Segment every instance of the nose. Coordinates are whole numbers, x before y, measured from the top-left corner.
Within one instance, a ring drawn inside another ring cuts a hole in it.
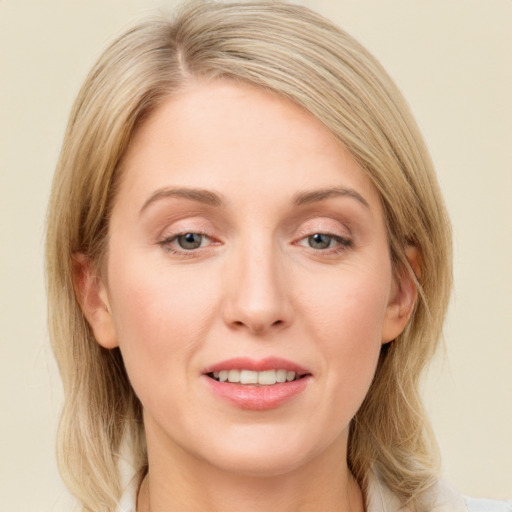
[[[245,330],[254,335],[263,336],[288,326],[291,322],[293,309],[289,300],[291,290],[286,278],[286,272],[283,263],[270,242],[264,247],[255,248],[255,244],[247,244],[246,250],[242,250],[231,260],[226,282],[226,291],[224,309],[224,320],[230,328]]]

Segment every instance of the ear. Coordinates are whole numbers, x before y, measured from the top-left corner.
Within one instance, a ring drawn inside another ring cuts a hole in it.
[[[117,335],[105,285],[89,258],[80,252],[73,255],[73,279],[76,295],[82,311],[92,330],[95,338],[99,345],[110,350],[118,346]]]
[[[405,328],[413,312],[417,296],[417,287],[414,279],[407,270],[403,270],[400,274],[396,275],[394,279],[383,325],[382,336],[382,345],[393,340],[401,334]],[[420,277],[420,257],[417,248],[411,245],[406,248],[406,256],[413,271],[416,277]]]

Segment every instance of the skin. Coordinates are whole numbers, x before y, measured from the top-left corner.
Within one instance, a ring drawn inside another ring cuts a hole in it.
[[[102,274],[97,277],[85,255],[81,259],[81,303],[99,344],[107,348],[120,347],[132,384],[143,405],[150,469],[139,494],[138,511],[261,511],[363,510],[362,494],[346,465],[348,429],[370,386],[382,344],[393,340],[405,327],[415,299],[414,285],[406,276],[395,281],[389,255],[383,213],[377,191],[352,157],[320,122],[292,103],[251,86],[221,81],[195,84],[166,100],[138,129],[124,157],[120,185],[112,211],[107,259]],[[271,356],[285,358],[303,366],[311,374],[304,391],[279,407],[264,411],[244,410],[215,396],[205,382],[204,367],[227,359],[240,356],[258,359]],[[198,189],[219,195],[223,204],[207,204],[202,200],[167,193],[168,189]],[[178,235],[202,232],[198,249],[182,249]],[[325,194],[298,205],[298,195],[328,189],[350,191],[344,194]],[[311,236],[323,233],[328,246],[317,246]]]

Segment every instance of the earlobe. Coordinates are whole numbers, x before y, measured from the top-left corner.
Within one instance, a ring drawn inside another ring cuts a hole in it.
[[[73,280],[76,296],[82,311],[92,330],[95,338],[98,344],[109,350],[118,346],[117,336],[114,322],[109,303],[107,292],[105,286],[89,258],[80,252],[73,255]]]
[[[414,277],[409,271],[405,270],[395,277],[389,303],[388,304],[382,334],[382,343],[384,344],[393,340],[401,334],[405,328],[414,310],[417,296],[417,279],[420,275],[421,271],[420,257],[417,248],[413,246],[409,246],[406,251],[406,255],[410,266],[414,273]]]

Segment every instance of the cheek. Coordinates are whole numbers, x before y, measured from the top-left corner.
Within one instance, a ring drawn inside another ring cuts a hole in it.
[[[112,258],[112,261],[122,262],[111,269],[109,273],[109,289],[112,290],[110,297],[119,344],[128,374],[135,390],[143,402],[146,389],[154,388],[162,385],[170,379],[180,383],[186,380],[185,370],[190,367],[189,361],[202,344],[209,330],[215,308],[215,298],[208,288],[203,285],[199,294],[197,289],[200,285],[190,272],[170,272],[169,267],[148,265],[146,259]]]
[[[353,392],[355,397],[361,393],[359,383],[364,390],[369,385],[374,373],[381,346],[382,321],[384,316],[383,303],[370,294],[370,296],[362,294],[356,297],[344,296],[344,300],[336,312],[332,310],[333,320],[329,322],[329,333],[325,337],[325,352],[330,355],[332,368],[330,375],[332,379],[332,384],[350,394]]]
[[[318,275],[307,277],[299,295],[302,299],[302,309],[308,312],[303,315],[308,318],[314,326],[323,331],[322,339],[334,348],[351,350],[368,344],[381,344],[381,333],[387,308],[391,283],[391,270],[383,263],[380,268],[375,268],[374,272],[369,272],[367,267],[358,268],[354,267],[341,269],[337,275],[330,275],[325,279],[321,279]]]
[[[306,317],[310,319],[308,329],[315,332],[316,343],[323,355],[325,382],[334,400],[345,412],[349,411],[351,415],[355,414],[366,394],[374,375],[382,344],[382,332],[388,301],[391,278],[385,265],[371,273],[353,268],[326,283],[322,290],[316,285],[314,293],[309,293],[309,303],[304,306],[309,309]],[[338,414],[343,411],[333,409],[333,413]]]

